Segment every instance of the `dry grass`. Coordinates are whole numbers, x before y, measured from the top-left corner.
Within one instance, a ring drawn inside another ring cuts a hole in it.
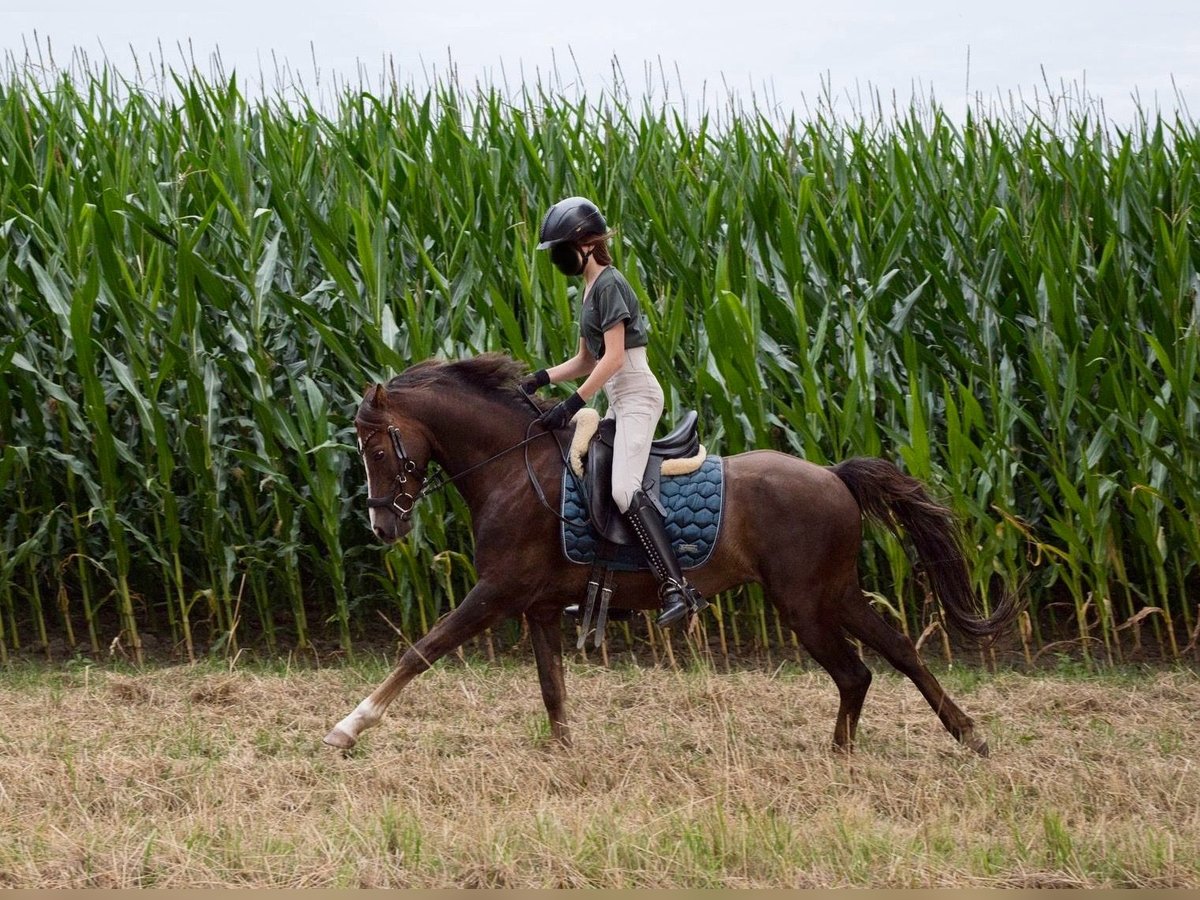
[[[349,757],[323,748],[319,739],[384,673],[381,667],[227,673],[207,667],[157,669],[143,673],[18,670],[0,680],[0,885],[23,887],[233,886],[746,887],[839,886],[1195,886],[1200,884],[1200,780],[1194,746],[1200,720],[1200,678],[1187,671],[1108,676],[948,673],[945,684],[989,732],[994,756],[982,760],[951,741],[911,684],[891,675],[878,676],[867,702],[858,752],[847,759],[828,750],[837,696],[823,673],[797,670],[718,672],[572,666],[568,676],[577,747],[564,753],[549,745],[533,667],[525,664],[454,664],[421,676]]]

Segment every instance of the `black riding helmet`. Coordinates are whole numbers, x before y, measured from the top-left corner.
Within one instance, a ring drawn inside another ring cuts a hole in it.
[[[591,236],[600,236],[606,233],[607,225],[603,216],[591,201],[582,197],[570,197],[555,204],[548,210],[542,222],[537,249],[550,249],[551,262],[568,277],[582,274],[592,251],[583,254],[577,247],[578,242]]]
[[[548,249],[561,242],[578,240],[587,236],[604,234],[607,230],[607,224],[599,209],[589,200],[583,197],[570,197],[553,204],[545,215],[540,228],[538,250]]]

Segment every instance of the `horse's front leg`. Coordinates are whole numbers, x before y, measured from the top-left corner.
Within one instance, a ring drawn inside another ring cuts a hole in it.
[[[433,663],[471,637],[480,633],[511,611],[500,602],[499,592],[484,582],[480,582],[470,591],[457,608],[438,622],[419,640],[404,653],[395,669],[375,690],[325,736],[324,743],[340,749],[349,749],[355,745],[361,732],[378,724],[389,705],[404,686],[417,675],[431,667]]]

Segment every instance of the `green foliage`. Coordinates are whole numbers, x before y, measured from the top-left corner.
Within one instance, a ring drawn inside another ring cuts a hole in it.
[[[693,120],[621,93],[577,101],[537,84],[513,96],[446,83],[378,95],[343,88],[330,104],[246,97],[235,78],[173,72],[165,93],[130,84],[106,66],[42,81],[13,69],[0,84],[0,554],[0,652],[82,627],[94,650],[118,633],[134,655],[141,631],[167,632],[191,654],[197,632],[209,647],[235,649],[240,629],[303,647],[315,629],[350,648],[356,629],[382,611],[409,636],[425,628],[469,587],[471,539],[462,502],[451,493],[426,505],[408,545],[384,551],[368,531],[350,421],[363,388],[431,355],[453,357],[502,348],[533,364],[556,362],[573,353],[572,291],[533,248],[541,211],[565,194],[591,195],[618,229],[614,259],[644,296],[655,337],[650,350],[673,412],[697,406],[711,453],[772,446],[825,464],[852,455],[885,455],[932,484],[965,518],[976,586],[985,590],[997,575],[1032,596],[1034,629],[1070,627],[1087,653],[1118,657],[1122,622],[1178,655],[1192,630],[1200,539],[1198,238],[1192,210],[1200,136],[1192,122],[1154,117],[1122,129],[1083,114],[1052,126],[1033,115],[949,122],[937,108],[847,123],[822,110],[804,122],[738,106]],[[900,543],[880,534],[867,544],[866,577],[910,630],[923,625],[923,590]],[[731,631],[772,639],[758,593],[731,615]]]

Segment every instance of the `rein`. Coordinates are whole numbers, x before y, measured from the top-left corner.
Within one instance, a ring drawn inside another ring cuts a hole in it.
[[[527,428],[525,439],[448,478],[443,471],[433,480],[424,484],[416,494],[409,493],[405,488],[409,476],[417,473],[418,465],[405,451],[399,430],[395,425],[387,425],[387,432],[401,467],[394,480],[397,486],[396,492],[390,496],[367,497],[368,508],[387,508],[404,521],[410,520],[416,503],[470,473],[491,463],[516,449],[525,448],[524,456],[529,481],[539,501],[548,511],[562,522],[573,524],[551,507],[534,473],[528,454],[528,445],[537,438],[554,433],[548,429],[533,435],[528,434],[539,419],[533,419]],[[522,391],[521,395],[540,417],[541,411],[530,397]],[[570,467],[561,444],[556,441],[565,466]],[[370,432],[362,442],[364,456],[365,445],[377,431]],[[401,505],[405,499],[408,505]]]
[[[498,459],[512,451],[526,446],[537,438],[552,433],[547,430],[529,437],[528,431],[525,439],[466,469],[454,476],[446,478],[443,472],[439,474],[431,486],[427,484],[419,494],[420,498],[441,489],[469,473]]]
[[[417,464],[404,450],[398,427],[389,424],[387,431],[402,469],[394,479],[399,488],[392,496],[367,497],[368,508],[388,508],[405,521],[409,520],[416,503],[473,471],[484,466],[550,432],[545,431],[527,438],[448,478],[442,472],[433,480],[425,483],[416,494],[409,493],[405,488],[409,476],[417,471]],[[377,432],[371,432],[363,442],[363,446]],[[407,506],[400,505],[403,498],[409,502]]]
[[[577,524],[563,516],[551,507],[540,485],[534,472],[526,449],[524,456],[528,479],[540,503],[561,522],[574,528]],[[575,481],[581,496],[586,496],[579,479],[571,468],[565,452],[561,444],[556,440],[565,469]],[[531,397],[522,391],[521,394],[540,417],[541,411]],[[530,424],[528,430],[539,420],[534,419]]]

